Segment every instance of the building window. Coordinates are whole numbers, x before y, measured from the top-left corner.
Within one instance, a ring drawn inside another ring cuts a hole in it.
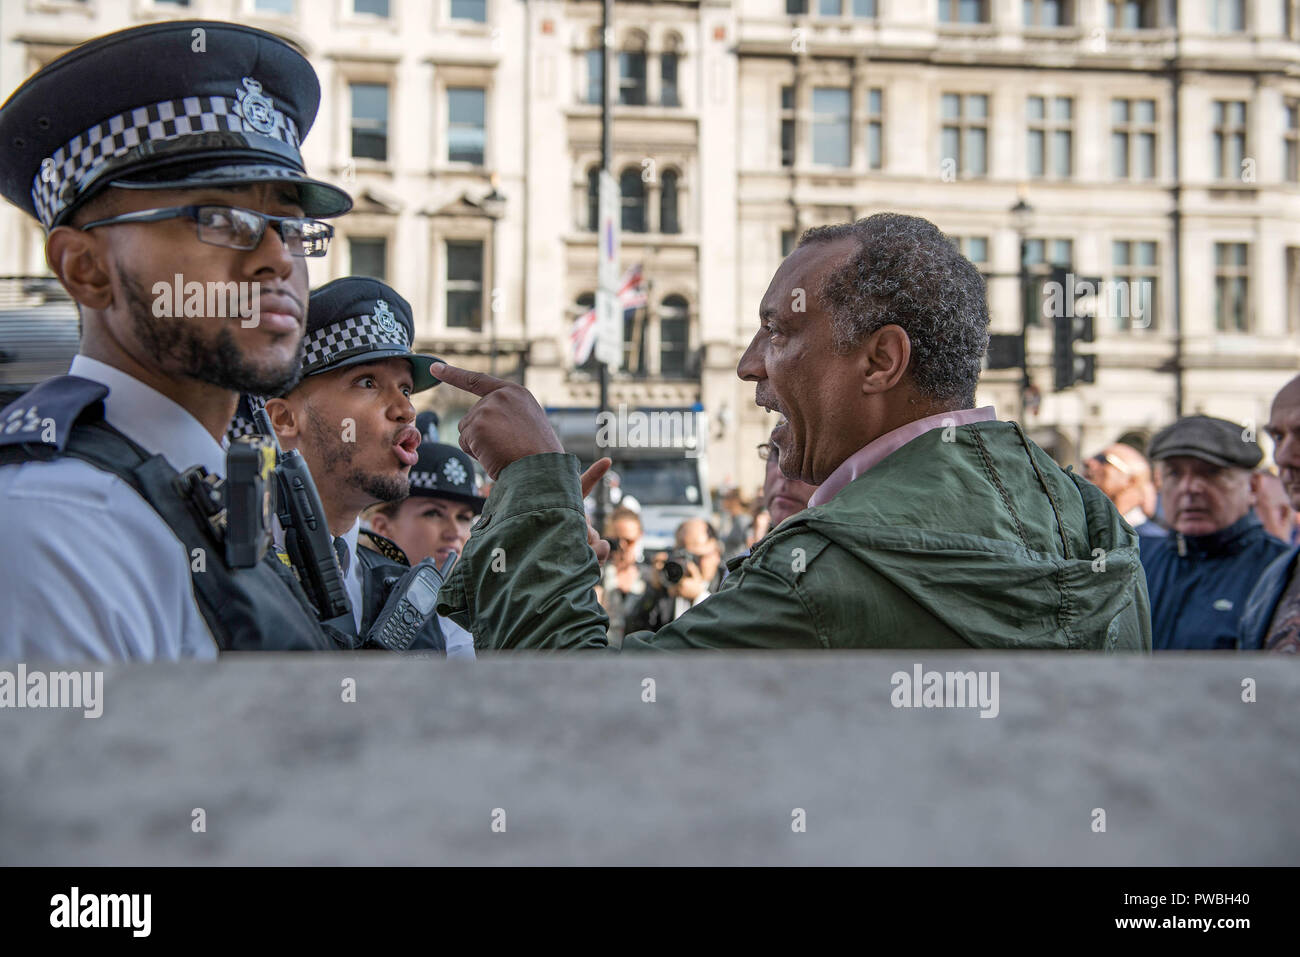
[[[1068,97],[1048,97],[1032,96],[1027,99],[1028,141],[1028,174],[1032,177],[1051,177],[1062,178],[1072,176],[1072,145],[1073,99]]]
[[[482,322],[483,278],[483,252],[484,244],[480,241],[446,241],[446,323],[449,328],[460,328],[476,331],[481,330]]]
[[[257,12],[264,13],[293,14],[294,0],[255,0],[254,8]]]
[[[876,0],[852,0],[852,16],[856,18],[873,19],[878,16],[877,4]]]
[[[659,331],[660,344],[659,353],[659,374],[666,378],[681,378],[687,375],[689,343],[689,307],[683,296],[669,295],[663,301],[660,308]]]
[[[813,90],[814,125],[813,130],[813,162],[819,165],[849,167],[851,159],[850,108],[851,101],[849,89],[818,87]]]
[[[632,309],[624,309],[623,314],[623,362],[622,371],[631,376],[643,377],[647,374],[646,339],[646,319],[647,307],[643,306]]]
[[[1214,174],[1217,179],[1235,179],[1241,174],[1243,161],[1246,155],[1246,125],[1247,107],[1245,101],[1215,101],[1213,109],[1214,131]]]
[[[781,124],[780,133],[781,155],[781,166],[787,168],[793,167],[795,162],[795,143],[796,139],[795,114],[795,88],[791,86],[781,86]]]
[[[1245,243],[1215,243],[1215,304],[1216,330],[1223,332],[1248,332],[1249,328],[1247,308],[1248,296],[1248,249]]]
[[[941,98],[941,112],[942,120],[941,143],[942,159],[953,162],[957,172],[970,176],[985,176],[988,170],[987,144],[988,140],[988,96],[983,94],[966,94],[944,93]]]
[[[621,174],[619,183],[621,200],[621,228],[623,232],[642,233],[647,232],[646,213],[646,200],[645,185],[639,168],[628,168]]]
[[[663,173],[660,185],[660,232],[666,234],[676,234],[681,232],[679,218],[678,176],[677,172],[670,170]]]
[[[678,56],[676,52],[669,51],[662,54],[660,58],[661,78],[661,105],[668,107],[676,107],[681,105],[679,96],[678,83]]]
[[[487,17],[487,0],[451,0],[450,17],[454,19],[466,20],[481,23],[486,23]]]
[[[1300,329],[1300,247],[1286,247],[1287,288],[1287,318],[1286,331],[1293,334]]]
[[[1025,312],[1027,323],[1031,325],[1042,325],[1044,308],[1050,300],[1044,296],[1043,284],[1049,277],[1053,268],[1071,269],[1073,265],[1073,241],[1069,239],[1028,238],[1023,242],[1024,268],[1029,277],[1027,293],[1030,305]]]
[[[1067,0],[1023,0],[1023,24],[1027,27],[1057,27],[1071,25],[1073,19],[1071,10]]]
[[[786,11],[788,15],[803,15],[807,13],[808,0],[786,0]]]
[[[1215,31],[1221,33],[1240,33],[1246,31],[1246,5],[1245,0],[1211,0],[1212,8],[1212,26]]]
[[[939,0],[938,4],[939,14],[939,22],[944,23],[976,24],[989,22],[988,6],[985,0]]]
[[[1155,101],[1150,99],[1112,99],[1112,176],[1117,179],[1152,180],[1156,175],[1157,114]]]
[[[1284,132],[1284,166],[1286,181],[1293,183],[1300,182],[1300,100],[1288,99],[1284,106],[1286,124]]]
[[[586,103],[593,105],[599,105],[603,104],[602,93],[602,88],[604,68],[604,50],[599,47],[599,41],[597,37],[597,46],[593,49],[589,49],[586,53],[587,76],[588,80]]]
[[[485,92],[482,88],[452,87],[447,89],[448,120],[447,141],[449,162],[467,162],[481,167],[485,161]]]
[[[373,16],[381,18],[388,18],[390,14],[389,7],[389,0],[354,0],[353,7],[355,14]]]
[[[591,232],[599,232],[599,213],[600,167],[592,167],[587,173],[587,230]]]
[[[987,237],[977,236],[951,237],[954,247],[969,261],[983,272],[987,270],[989,241]]]
[[[646,67],[646,54],[641,51],[623,51],[618,54],[619,94],[618,102],[623,105],[642,106],[647,104]]]
[[[1107,24],[1109,29],[1118,30],[1152,29],[1157,25],[1156,8],[1156,0],[1107,0]]]
[[[817,14],[826,17],[840,17],[846,14],[850,14],[855,18],[862,18],[871,19],[877,16],[877,0],[817,0]],[[791,12],[787,6],[787,12]]]
[[[1098,296],[1098,310],[1109,315],[1112,328],[1117,331],[1155,329],[1157,325],[1157,276],[1158,272],[1157,245],[1155,241],[1112,241],[1113,295]]]
[[[786,257],[796,248],[798,236],[797,230],[781,230],[781,254],[782,258]]]
[[[374,278],[383,281],[387,281],[387,242],[386,238],[349,237],[350,275]]]
[[[883,94],[881,89],[876,88],[868,90],[867,103],[867,120],[866,124],[867,140],[867,160],[869,169],[878,170],[883,168],[883,112],[882,108]]]
[[[387,84],[355,83],[351,85],[351,153],[353,157],[386,161],[388,154],[388,88]]]

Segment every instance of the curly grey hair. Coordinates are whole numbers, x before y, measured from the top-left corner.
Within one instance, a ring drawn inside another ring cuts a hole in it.
[[[972,407],[983,356],[989,343],[987,302],[983,277],[934,224],[923,218],[894,213],[879,213],[851,223],[811,228],[800,237],[798,247],[850,238],[858,242],[856,253],[844,266],[827,277],[819,296],[831,319],[834,349],[843,355],[885,324],[897,324],[907,333],[911,344],[910,374],[919,392],[938,403]]]

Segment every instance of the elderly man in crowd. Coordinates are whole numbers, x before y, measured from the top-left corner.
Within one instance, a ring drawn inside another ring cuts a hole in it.
[[[739,363],[738,376],[755,385],[756,403],[783,416],[772,437],[785,475],[819,486],[808,507],[765,537],[712,596],[657,632],[625,636],[623,650],[707,648],[760,649],[895,648],[1149,649],[1148,602],[1135,535],[1096,486],[1061,469],[1013,423],[996,421],[992,408],[973,409],[976,383],[988,338],[988,315],[981,275],[933,224],[916,217],[881,213],[858,222],[810,230],[778,269],[760,305],[757,331]],[[434,362],[437,377],[482,398],[461,421],[461,444],[498,480],[475,535],[439,596],[439,607],[491,648],[605,648],[607,619],[594,597],[598,556],[606,549],[583,519],[581,485],[594,483],[563,450],[538,403],[524,387]],[[504,549],[509,572],[491,570],[493,549]]]
[[[1288,544],[1295,544],[1296,536],[1296,512],[1284,483],[1278,475],[1271,471],[1261,470],[1256,475],[1256,503],[1254,509],[1266,531],[1274,537]]]
[[[1300,547],[1293,546],[1266,568],[1248,598],[1239,626],[1239,647],[1247,650],[1260,649],[1289,654],[1300,654],[1300,577],[1297,566]],[[1290,381],[1274,398],[1266,431],[1274,443],[1274,460],[1278,467],[1281,481],[1293,507],[1300,510],[1300,375]]]
[[[1106,494],[1126,521],[1142,536],[1164,537],[1166,530],[1148,516],[1146,508],[1155,506],[1155,492],[1150,467],[1145,457],[1130,445],[1116,442],[1084,462],[1084,475]]]
[[[1243,426],[1221,419],[1198,415],[1182,418],[1153,437],[1147,452],[1156,465],[1156,476],[1172,531],[1167,538],[1142,538],[1142,556],[1151,600],[1154,649],[1201,650],[1232,648],[1236,645],[1239,621],[1249,594],[1266,567],[1287,549],[1285,545],[1268,534],[1252,510],[1255,500],[1253,470],[1262,457],[1262,450]]]

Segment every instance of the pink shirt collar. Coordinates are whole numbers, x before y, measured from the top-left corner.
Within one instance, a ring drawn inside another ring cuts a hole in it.
[[[822,483],[809,499],[808,508],[828,503],[837,493],[901,447],[931,430],[951,426],[961,426],[984,421],[994,421],[996,417],[993,405],[979,408],[944,412],[910,422],[873,440],[848,458]]]

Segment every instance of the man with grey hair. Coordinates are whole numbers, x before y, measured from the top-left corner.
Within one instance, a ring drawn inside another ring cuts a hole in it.
[[[657,632],[625,636],[623,649],[987,648],[1149,650],[1150,610],[1135,535],[1096,486],[1060,468],[1013,423],[996,421],[992,407],[973,409],[976,384],[989,335],[983,279],[933,224],[916,217],[882,213],[853,223],[810,230],[779,267],[758,308],[758,328],[739,362],[738,376],[755,384],[757,404],[783,417],[771,436],[784,474],[820,486],[805,510],[786,519],[731,568],[721,590]],[[603,544],[583,521],[581,483],[576,458],[565,454],[537,401],[520,385],[435,363],[435,376],[482,398],[460,422],[460,442],[498,480],[464,556],[440,592],[439,609],[473,633],[482,648],[605,648],[607,620],[594,595]]]

